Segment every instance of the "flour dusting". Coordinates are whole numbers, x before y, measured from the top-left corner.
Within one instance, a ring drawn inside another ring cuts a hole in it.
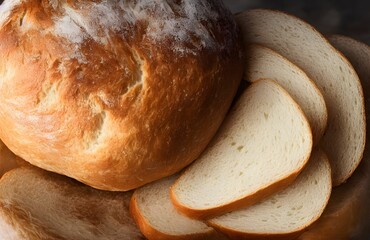
[[[53,9],[57,9],[57,8],[59,4],[59,0],[49,0],[49,2]]]
[[[81,28],[71,17],[66,15],[57,21],[55,25],[55,30],[57,34],[66,37],[71,42],[77,44],[79,44],[83,42],[85,38],[84,33]]]
[[[160,43],[169,38],[172,45],[172,49],[180,53],[186,53],[205,48],[217,48],[217,43],[205,24],[210,21],[215,22],[222,17],[222,10],[215,10],[215,5],[222,5],[218,0],[213,3],[208,0],[186,0],[181,1],[169,0],[138,0],[134,1],[120,0],[102,0],[101,2],[87,3],[81,3],[74,8],[67,3],[62,4],[63,16],[59,17],[55,19],[55,34],[65,38],[73,44],[82,44],[87,39],[92,39],[97,42],[104,45],[109,44],[109,36],[113,33],[117,33],[121,34],[122,39],[126,39],[135,34],[135,25],[139,22],[147,23],[146,34],[142,37],[156,43]]]
[[[157,3],[157,9],[153,6],[148,6],[157,11],[156,14],[163,17],[159,21],[154,17],[143,13],[143,19],[149,19],[148,32],[148,37],[154,40],[159,41],[169,37],[179,43],[190,42],[193,36],[200,41],[199,42],[197,48],[214,47],[215,43],[211,37],[208,30],[203,26],[201,20],[205,21],[210,17],[215,17],[213,13],[210,11],[211,7],[205,12],[204,7],[200,1],[195,2],[185,1],[182,9],[177,9],[177,12],[184,12],[178,18],[166,1],[161,1],[161,3]]]
[[[5,0],[0,6],[0,27],[1,27],[8,21],[11,14],[14,9],[24,1],[21,0]]]

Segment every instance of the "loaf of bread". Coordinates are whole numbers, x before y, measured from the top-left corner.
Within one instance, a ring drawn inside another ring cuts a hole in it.
[[[299,239],[346,238],[370,215],[370,208],[363,208],[370,199],[369,148],[365,150],[365,161],[359,164],[365,147],[366,127],[363,94],[358,74],[366,91],[370,88],[369,69],[370,47],[344,36],[332,36],[328,39],[343,55],[309,24],[281,12],[266,10],[250,10],[235,16],[242,32],[221,0],[132,0],[5,0],[0,9],[0,240],[85,240],[202,239],[294,239],[304,232]],[[246,91],[239,85],[243,75],[252,84]],[[312,150],[314,144],[324,148],[330,158],[318,149]],[[335,189],[329,202],[332,185],[345,183]],[[238,85],[243,93],[234,99]],[[179,174],[175,174],[195,160],[199,159]],[[358,165],[360,169],[348,180]],[[233,100],[235,104],[228,113]]]
[[[312,147],[312,133],[308,122],[301,109],[285,90],[272,80],[263,79],[252,84],[242,95],[225,120],[216,136],[199,159],[192,164],[179,178],[171,188],[171,197],[176,207],[186,215],[195,218],[207,218],[222,214],[239,208],[249,206],[286,187],[294,181],[309,159]]]
[[[0,8],[0,97],[0,113],[2,122],[0,126],[0,137],[13,152],[32,164],[48,170],[69,176],[96,188],[108,190],[129,190],[177,172],[197,158],[218,129],[229,107],[238,87],[243,71],[242,53],[238,28],[231,13],[225,8],[221,0],[181,1],[153,1],[141,0],[135,1],[101,0],[61,1],[37,0],[6,0]]]

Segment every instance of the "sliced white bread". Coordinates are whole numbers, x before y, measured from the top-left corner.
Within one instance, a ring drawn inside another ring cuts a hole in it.
[[[210,239],[220,239],[218,235],[214,229],[208,226],[203,222],[189,218],[179,213],[174,207],[170,198],[170,186],[173,184],[178,175],[160,180],[136,190],[131,200],[130,209],[133,217],[143,234],[150,240],[154,240],[158,239],[165,240]]]
[[[363,88],[365,100],[368,100],[370,96],[370,46],[366,44],[346,36],[338,35],[333,35],[328,37],[329,41],[341,52],[345,55],[345,57],[349,60],[356,71],[360,79]]]
[[[203,219],[222,214],[242,207],[251,205],[289,185],[295,179],[306,163],[311,153],[312,145],[312,134],[307,120],[301,109],[285,90],[274,81],[265,79],[253,83],[240,97],[229,114],[224,121],[218,133],[204,152],[179,178],[171,188],[171,198],[176,208],[186,215],[195,218]]]
[[[274,80],[285,89],[300,106],[306,115],[312,130],[314,145],[318,143],[326,128],[327,120],[327,111],[324,99],[320,91],[315,84],[301,69],[279,54],[271,49],[258,44],[253,44],[246,46],[247,57],[246,58],[246,64],[245,79],[252,82],[262,78],[268,78]]]
[[[365,238],[354,237],[358,234],[368,232],[368,227],[370,227],[369,217],[370,213],[370,208],[369,204],[370,198],[370,174],[369,162],[362,161],[362,162],[351,178],[344,184],[333,189],[332,195],[326,208],[321,217],[298,238],[300,240],[318,240],[341,239],[367,239]],[[363,159],[369,161],[369,155]]]
[[[321,91],[325,99],[328,112],[328,127],[322,139],[321,144],[327,154],[332,166],[333,174],[333,185],[339,185],[348,179],[357,167],[361,160],[365,144],[365,139],[366,131],[365,124],[364,100],[361,85],[358,77],[355,71],[346,58],[342,55],[318,32],[310,25],[295,17],[277,11],[256,9],[243,12],[236,17],[244,37],[245,44],[254,43],[258,43],[267,46],[282,55],[302,69],[316,84]]]
[[[53,239],[64,240],[109,240],[124,239],[131,240],[144,239],[129,213],[129,202],[132,194],[128,192],[122,193],[105,192],[93,189],[66,177],[51,173],[32,167],[24,167],[15,169],[5,174],[0,181],[0,235],[1,239],[12,240],[49,240]]]
[[[325,154],[320,151],[314,151],[310,160],[306,167],[291,186],[253,206],[226,214],[226,215],[209,220],[209,224],[220,231],[224,233],[232,239],[295,239],[302,231],[319,218],[328,203],[332,186],[330,164]]]
[[[345,239],[367,239],[368,236],[361,236],[365,233],[367,233],[370,226],[370,208],[369,204],[370,200],[370,149],[369,141],[367,141],[363,159],[352,177],[343,185],[333,190],[331,198],[328,205],[320,219],[309,228],[308,231],[301,235],[299,239],[304,240]],[[370,95],[370,47],[365,44],[348,37],[339,35],[334,35],[329,37],[330,42],[347,57],[355,69],[359,76],[363,87],[365,99],[367,100],[367,109],[369,109],[369,104],[368,99]],[[367,112],[367,120],[369,120],[369,112]]]

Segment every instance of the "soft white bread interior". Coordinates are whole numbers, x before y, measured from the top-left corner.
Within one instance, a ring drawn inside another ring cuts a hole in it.
[[[370,95],[370,46],[362,42],[356,40],[347,36],[337,35],[332,35],[328,37],[328,38],[331,43],[335,47],[349,60],[356,71],[360,79],[363,89],[364,96],[366,101],[367,101]],[[367,103],[364,104],[368,105]]]
[[[224,233],[233,239],[272,239],[276,238],[283,239],[294,239],[302,231],[319,218],[328,202],[332,188],[330,164],[325,154],[318,150],[314,150],[308,164],[292,185],[285,189],[253,206],[243,209],[209,220],[210,225]]]
[[[315,84],[302,70],[285,58],[276,52],[264,46],[257,44],[251,44],[244,47],[247,53],[246,58],[246,66],[244,78],[249,81],[252,82],[262,78],[267,78],[275,80],[278,84],[282,86],[300,106],[304,112],[310,124],[313,136],[314,146],[318,143],[325,131],[327,122],[327,111],[325,101],[320,91]]]
[[[369,237],[365,235],[370,227],[370,209],[369,205],[370,199],[370,149],[369,141],[367,140],[363,159],[352,177],[343,185],[333,190],[331,198],[328,205],[320,219],[309,228],[305,233],[300,236],[299,240],[315,240],[338,239],[366,239]],[[354,67],[360,78],[364,91],[366,110],[370,109],[368,99],[370,95],[370,46],[348,37],[339,35],[333,35],[328,37],[329,41],[340,51],[344,54]],[[367,110],[367,122],[369,119],[369,113]]]
[[[1,118],[0,137],[13,152],[35,166],[71,177],[99,189],[118,191],[130,190],[178,172],[197,158],[215,134],[226,114],[242,78],[243,66],[240,33],[233,16],[220,0],[184,1],[171,0],[165,1],[137,0],[133,1],[103,0],[5,0],[0,9],[0,114]]]
[[[208,226],[203,222],[189,218],[179,213],[174,207],[170,198],[170,187],[174,182],[178,176],[176,175],[158,181],[145,186],[135,191],[131,200],[130,209],[133,217],[142,232],[149,240],[162,239],[172,239],[177,240],[181,239],[185,240],[190,239],[217,239],[217,235],[214,229]]]
[[[53,239],[70,240],[111,240],[122,239],[133,240],[144,239],[129,213],[129,202],[132,194],[130,192],[122,193],[103,192],[81,184],[72,179],[32,167],[24,167],[15,169],[5,174],[0,181],[0,233],[1,239],[12,240],[49,240]]]
[[[295,17],[277,11],[256,9],[258,10],[250,10],[237,15],[237,21],[240,27],[244,37],[245,44],[254,43],[258,43],[267,46],[282,55],[302,69],[316,84],[321,91],[325,99],[328,112],[328,126],[320,144],[328,155],[329,161],[331,162],[333,173],[333,185],[339,185],[349,178],[361,161],[364,148],[366,135],[364,103],[362,88],[358,77],[355,71],[346,58],[342,55],[318,32],[310,25]]]
[[[369,165],[370,155],[365,151],[364,158],[358,168],[350,179],[344,184],[333,189],[329,202],[321,217],[298,238],[300,240],[318,240],[341,239],[367,239],[358,237],[364,233],[369,233],[366,228],[370,227],[369,219],[370,213],[369,200],[370,202],[370,170]]]
[[[216,136],[201,157],[183,173],[171,188],[171,197],[176,207],[186,215],[196,218],[206,218],[224,213],[238,208],[256,203],[265,197],[285,187],[291,183],[303,168],[310,156],[312,145],[312,136],[309,124],[304,114],[300,108],[287,92],[274,81],[265,79],[253,83],[241,96],[225,120]]]

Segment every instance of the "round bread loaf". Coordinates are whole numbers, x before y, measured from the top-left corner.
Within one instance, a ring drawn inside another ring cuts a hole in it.
[[[14,153],[36,166],[74,178],[98,189],[111,190],[129,190],[177,172],[198,157],[219,127],[230,105],[242,77],[243,65],[239,32],[231,14],[219,0],[126,0],[82,0],[76,1],[58,0],[5,0],[0,9],[0,116],[2,120],[0,127],[0,137]]]

